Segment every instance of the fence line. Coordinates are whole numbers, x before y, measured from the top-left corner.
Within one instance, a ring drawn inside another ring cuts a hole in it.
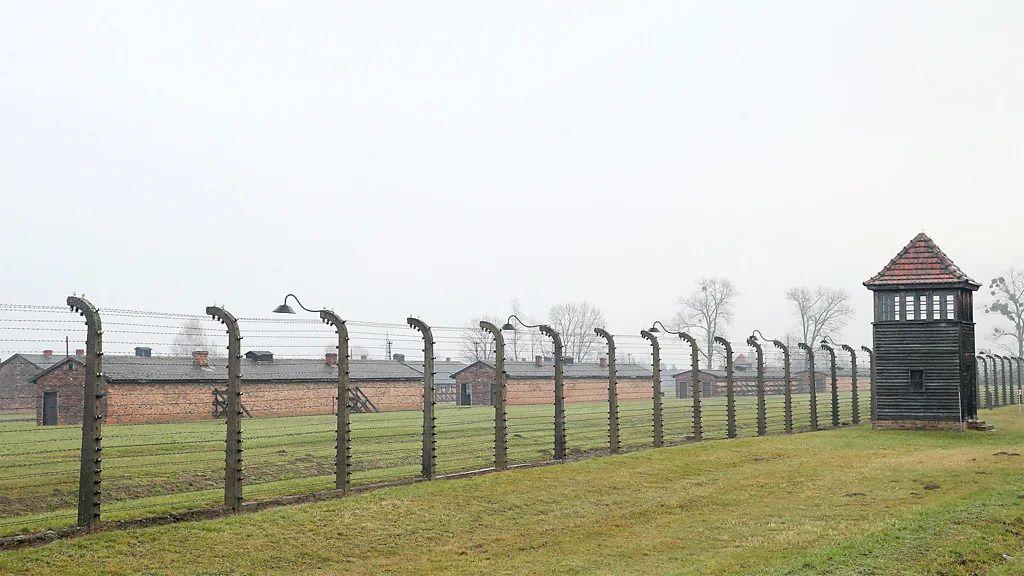
[[[8,418],[0,411],[0,489],[11,495],[7,518],[0,518],[0,537],[70,527],[77,505],[76,527],[91,531],[103,522],[219,508],[230,513],[256,503],[320,493],[348,494],[355,487],[451,476],[701,440],[817,430],[859,423],[875,415],[872,350],[862,347],[869,368],[851,345],[830,343],[799,343],[797,349],[754,332],[739,350],[727,338],[715,337],[714,350],[706,351],[687,333],[656,329],[620,334],[598,327],[594,333],[605,343],[604,361],[578,366],[564,358],[562,335],[547,325],[518,327],[550,339],[554,365],[524,360],[518,334],[485,321],[477,328],[432,326],[412,316],[403,324],[345,321],[329,310],[319,310],[319,319],[235,317],[223,307],[207,307],[206,316],[129,310],[100,311],[82,297],[69,297],[67,306],[85,319],[85,335],[76,327],[75,343],[84,342],[81,357],[68,353],[34,378],[35,391],[0,398],[25,410],[30,400],[36,417]],[[1021,388],[1021,359],[981,354],[978,403],[989,409],[1015,402]],[[73,322],[52,316],[68,310],[51,307],[0,305],[18,318],[0,318],[0,328],[23,326],[34,337],[4,341],[39,343],[36,332],[68,333]],[[478,362],[463,364],[449,360],[466,354],[471,342]],[[506,333],[517,340],[513,360],[508,360]],[[276,359],[264,349],[287,349],[288,357]],[[721,371],[707,364],[708,353],[722,360]],[[839,384],[839,365],[850,372],[842,390]],[[794,361],[803,361],[805,377],[793,372]],[[80,430],[81,449],[73,448],[75,425]],[[105,332],[100,316],[110,317]],[[866,372],[871,386],[861,387]],[[78,484],[77,498],[68,488]]]

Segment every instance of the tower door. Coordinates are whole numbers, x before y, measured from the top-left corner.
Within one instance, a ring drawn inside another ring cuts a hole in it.
[[[57,425],[58,421],[58,406],[57,401],[58,397],[56,391],[43,392],[43,425]]]

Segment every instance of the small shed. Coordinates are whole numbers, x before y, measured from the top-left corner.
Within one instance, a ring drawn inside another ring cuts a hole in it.
[[[873,343],[875,380],[876,426],[892,428],[926,429],[931,428],[961,429],[962,422],[977,419],[976,390],[975,330],[973,315],[973,294],[980,286],[951,261],[926,234],[920,233],[877,274],[863,284],[874,293]]]

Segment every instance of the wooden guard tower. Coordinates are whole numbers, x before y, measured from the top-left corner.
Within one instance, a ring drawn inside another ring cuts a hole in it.
[[[874,293],[874,314],[873,331],[876,407],[876,427],[919,429],[960,429],[963,422],[977,420],[977,389],[973,311],[973,294],[980,286],[953,263],[926,234],[920,233],[876,275],[863,284]]]

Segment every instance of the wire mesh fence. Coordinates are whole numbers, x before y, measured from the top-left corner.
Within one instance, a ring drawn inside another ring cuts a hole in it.
[[[563,380],[555,382],[551,340],[526,338],[526,329],[504,335],[504,387],[499,387],[494,364],[497,336],[477,327],[428,326],[424,323],[326,322],[314,315],[238,317],[239,359],[235,370],[229,353],[230,327],[209,315],[103,309],[102,358],[96,386],[102,432],[90,441],[102,446],[102,465],[96,459],[96,505],[102,499],[102,520],[109,521],[234,506],[230,497],[231,421],[241,430],[237,455],[241,488],[238,502],[259,502],[332,490],[485,470],[497,467],[499,436],[505,441],[508,465],[541,463],[656,445],[659,429],[665,443],[786,432],[788,405],[794,431],[811,429],[810,386],[815,386],[819,428],[830,428],[833,406],[827,353],[816,349],[813,375],[801,362],[792,362],[788,382],[782,350],[763,347],[761,371],[756,348],[733,343],[729,378],[729,349],[720,341],[707,351],[697,346],[697,383],[692,380],[694,346],[673,334],[608,333],[616,348],[610,358],[601,339],[589,356],[562,360]],[[7,367],[25,361],[30,378],[0,390],[0,486],[6,506],[0,536],[81,525],[79,489],[86,436],[83,431],[89,333],[80,316],[64,307],[0,305],[0,321]],[[841,423],[853,421],[852,382],[842,381],[837,399]],[[858,400],[863,421],[870,412],[869,386],[860,386]],[[241,381],[237,409],[231,407],[232,369]],[[504,400],[505,434],[500,436],[498,392]],[[853,362],[846,353],[836,358],[840,372]],[[558,427],[557,398],[562,398],[564,430]],[[654,381],[655,346],[660,378]]]

